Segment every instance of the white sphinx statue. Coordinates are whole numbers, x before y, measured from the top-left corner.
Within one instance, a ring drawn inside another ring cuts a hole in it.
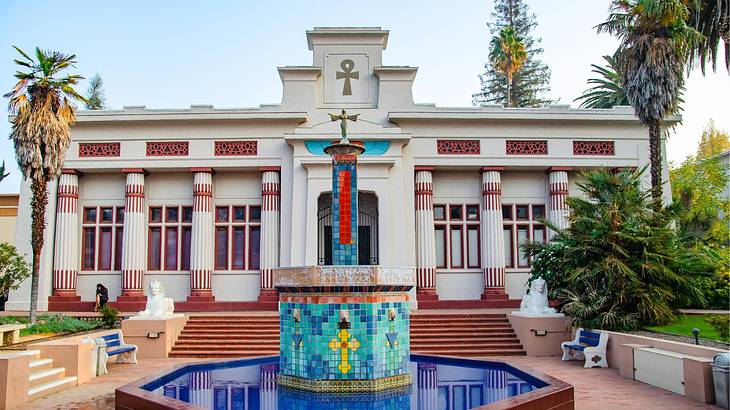
[[[139,314],[133,318],[138,319],[148,319],[169,318],[174,316],[174,303],[172,299],[165,297],[164,287],[162,285],[158,280],[154,280],[149,284],[150,292],[148,296],[145,310],[138,313]]]
[[[548,297],[548,289],[545,280],[541,277],[539,277],[532,281],[529,291],[530,292],[525,294],[521,302],[520,311],[514,313],[519,313],[525,315],[537,316],[546,315],[555,315],[557,314],[555,309],[549,306]]]

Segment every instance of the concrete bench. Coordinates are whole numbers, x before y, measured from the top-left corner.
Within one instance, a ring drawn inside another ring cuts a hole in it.
[[[0,326],[0,334],[2,337],[0,340],[0,346],[11,344],[16,344],[20,342],[20,330],[25,329],[27,326],[24,324],[8,324]]]
[[[606,353],[609,334],[605,332],[596,332],[588,331],[582,328],[578,328],[576,332],[575,340],[563,342],[561,345],[563,352],[562,361],[577,360],[585,360],[584,368],[601,367],[608,367]]]
[[[138,348],[136,345],[130,344],[126,344],[123,339],[122,331],[118,331],[111,334],[101,336],[105,344],[105,348],[100,352],[99,359],[99,365],[102,370],[99,374],[105,374],[108,372],[106,367],[109,357],[118,355],[116,363],[126,363],[137,364],[136,356]]]

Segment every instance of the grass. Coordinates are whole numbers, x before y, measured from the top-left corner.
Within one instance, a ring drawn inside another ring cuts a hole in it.
[[[36,325],[30,325],[21,331],[21,335],[53,333],[58,334],[74,333],[84,331],[92,330],[101,326],[101,321],[83,321],[73,317],[58,315],[39,315]],[[17,323],[24,324],[29,324],[29,318],[22,316],[5,316],[0,318],[0,325]]]
[[[674,322],[661,326],[651,326],[647,327],[648,330],[689,336],[693,336],[692,329],[696,328],[700,330],[699,336],[702,338],[722,341],[726,342],[730,342],[730,340],[721,337],[719,333],[714,328],[704,321],[706,315],[680,315]]]

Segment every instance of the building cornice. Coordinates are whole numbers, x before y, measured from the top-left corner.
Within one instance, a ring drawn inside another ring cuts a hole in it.
[[[193,105],[188,109],[149,109],[144,106],[126,106],[121,109],[107,110],[82,110],[77,112],[76,123],[104,123],[138,121],[179,121],[202,120],[235,120],[258,121],[282,121],[298,123],[306,122],[308,118],[307,112],[266,110],[259,108],[242,109],[238,108],[228,109],[221,109],[215,108],[211,105]]]

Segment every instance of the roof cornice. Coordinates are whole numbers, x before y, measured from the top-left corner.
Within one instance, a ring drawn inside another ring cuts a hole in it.
[[[244,108],[218,109],[210,105],[193,105],[189,108],[175,109],[148,109],[144,106],[126,106],[121,109],[107,110],[81,110],[76,113],[76,123],[96,123],[142,121],[178,121],[201,120],[234,120],[267,121],[289,121],[299,123],[307,121],[308,117],[306,112],[268,110],[260,108]]]

